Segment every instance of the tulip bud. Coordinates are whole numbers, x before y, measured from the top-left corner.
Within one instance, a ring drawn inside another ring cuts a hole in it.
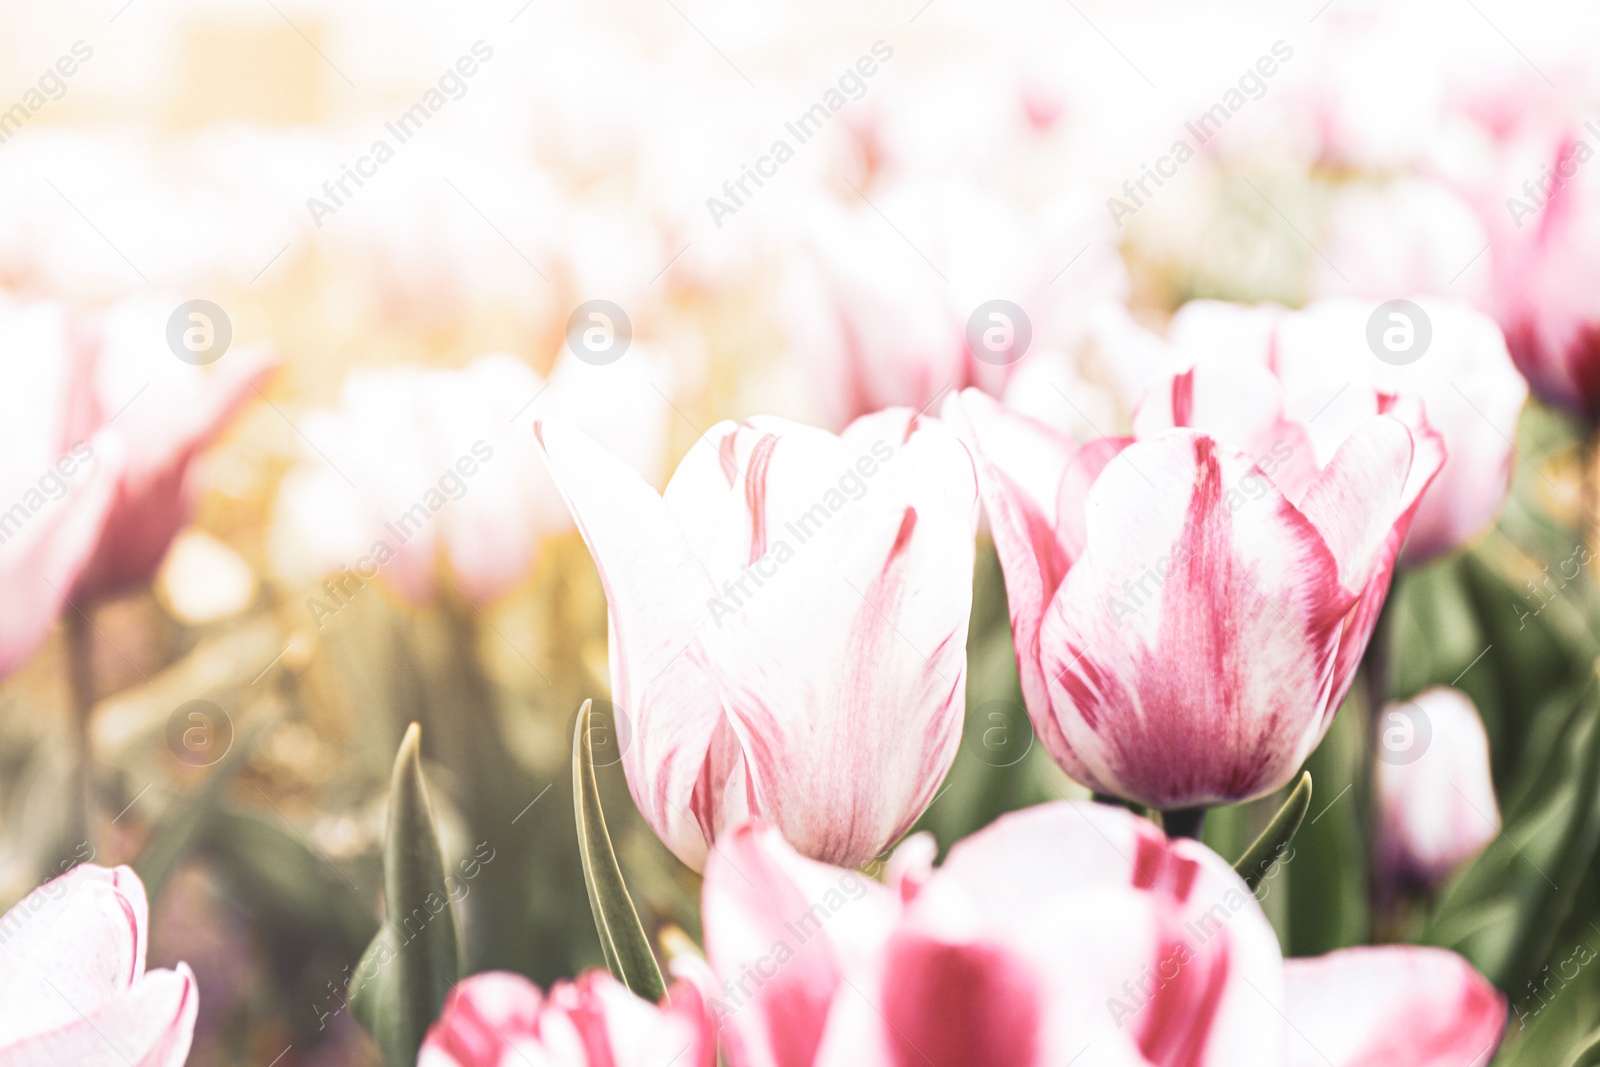
[[[1038,737],[1067,773],[1090,788],[1164,810],[1205,807],[1263,796],[1289,781],[1328,728],[1369,640],[1413,512],[1442,458],[1436,444],[1375,404],[1330,455],[1314,449],[1311,429],[1285,412],[1276,379],[1265,368],[1243,363],[1198,366],[1153,388],[1134,419],[1137,439],[1102,439],[1082,446],[970,389],[950,399],[944,413],[977,454],[984,500],[1005,576],[1023,694]]]
[[[633,727],[621,759],[631,791],[646,820],[683,861],[698,869],[721,830],[756,814],[774,824],[805,855],[851,865],[863,863],[904,834],[933,797],[958,748],[964,710],[965,646],[970,609],[977,493],[971,457],[942,423],[895,409],[857,420],[841,437],[770,417],[717,425],[689,451],[662,498],[631,469],[568,423],[536,424],[543,453],[595,558],[610,608],[612,700]]]
[[[1458,690],[1440,687],[1424,692],[1409,702],[1388,704],[1378,722],[1376,785],[1379,809],[1378,862],[1380,877],[1392,886],[1406,884],[1428,889],[1436,886],[1498,836],[1500,817],[1491,776],[1488,742],[1480,716],[1472,700]]]

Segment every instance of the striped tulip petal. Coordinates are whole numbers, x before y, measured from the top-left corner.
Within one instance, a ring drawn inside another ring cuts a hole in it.
[[[973,461],[964,446],[937,420],[891,410],[859,420],[840,436],[770,417],[717,425],[692,449],[660,498],[623,464],[570,427],[547,422],[538,429],[546,457],[596,559],[611,609],[613,697],[634,723],[635,741],[623,755],[630,787],[646,818],[680,858],[698,868],[721,830],[754,815],[775,823],[807,856],[861,864],[902,835],[930,801],[956,753],[964,711],[965,647],[970,606],[977,491]]]
[[[86,1067],[179,1067],[187,1058],[198,1009],[198,993],[192,972],[182,963],[174,970],[145,971],[148,907],[143,886],[131,869],[82,865],[37,889],[0,918],[0,1067],[53,1067],[69,1063]]]

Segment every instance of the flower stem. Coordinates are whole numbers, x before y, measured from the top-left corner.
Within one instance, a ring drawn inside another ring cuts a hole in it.
[[[1169,838],[1187,838],[1199,840],[1206,811],[1202,806],[1194,808],[1166,810],[1162,812],[1162,826]]]
[[[1591,424],[1586,429],[1582,445],[1581,466],[1581,485],[1579,526],[1581,537],[1591,560],[1600,552],[1600,424]],[[1600,582],[1600,571],[1595,581]]]
[[[66,616],[66,661],[73,720],[73,739],[76,768],[76,777],[67,831],[72,840],[66,843],[74,849],[80,843],[92,845],[92,828],[94,817],[94,772],[90,730],[95,694],[93,671],[90,621],[81,611],[75,610]]]

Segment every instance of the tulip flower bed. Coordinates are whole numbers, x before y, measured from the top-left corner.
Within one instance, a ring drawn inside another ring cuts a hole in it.
[[[218,5],[69,2],[0,12],[13,107],[0,120],[0,1067],[1600,1067],[1600,216],[1598,10],[1576,4],[1257,0],[764,5],[694,2]]]

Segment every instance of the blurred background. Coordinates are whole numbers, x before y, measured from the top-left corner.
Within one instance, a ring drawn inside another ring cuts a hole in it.
[[[601,962],[575,850],[569,766],[576,707],[607,692],[605,604],[594,568],[533,448],[535,418],[574,418],[659,487],[688,446],[717,421],[767,412],[833,428],[890,403],[932,409],[949,390],[976,385],[1081,438],[1124,431],[1152,360],[1145,334],[1194,297],[1300,305],[1321,296],[1446,297],[1496,307],[1491,232],[1539,163],[1513,164],[1507,143],[1526,124],[1598,115],[1600,8],[1552,1],[973,4],[970,0],[738,5],[715,0],[394,2],[302,0],[71,0],[0,6],[0,374],[4,374],[4,505],[26,500],[64,444],[85,441],[170,497],[174,535],[130,526],[116,575],[63,591],[62,620],[0,686],[0,908],[72,862],[134,863],[153,895],[152,967],[188,960],[203,991],[192,1064],[377,1064],[376,1050],[343,1006],[344,982],[377,927],[384,795],[399,736],[416,720],[452,866],[473,859],[462,906],[469,971],[510,967],[543,982]],[[1556,582],[1583,552],[1580,426],[1531,402],[1518,430],[1513,497],[1495,527],[1465,552],[1403,575],[1393,597],[1379,698],[1452,683],[1473,696],[1488,728],[1505,832],[1437,894],[1374,912],[1363,748],[1374,688],[1358,686],[1311,765],[1318,794],[1294,854],[1262,894],[1287,951],[1298,956],[1379,938],[1456,946],[1505,989],[1517,1009],[1500,1063],[1542,1064],[1600,1023],[1600,979],[1572,960],[1600,939],[1600,705],[1596,704],[1593,576]],[[979,544],[964,750],[923,823],[945,847],[1005,810],[1081,791],[1033,743],[1019,697],[998,563]],[[611,736],[606,810],[647,925],[697,933],[697,881],[639,821],[614,762],[630,736],[627,710],[601,705]],[[964,338],[974,308],[1000,298],[1024,310],[1032,342],[1014,366],[974,362]],[[1208,841],[1237,855],[1281,797],[1213,817]],[[20,537],[69,538],[40,514]]]

